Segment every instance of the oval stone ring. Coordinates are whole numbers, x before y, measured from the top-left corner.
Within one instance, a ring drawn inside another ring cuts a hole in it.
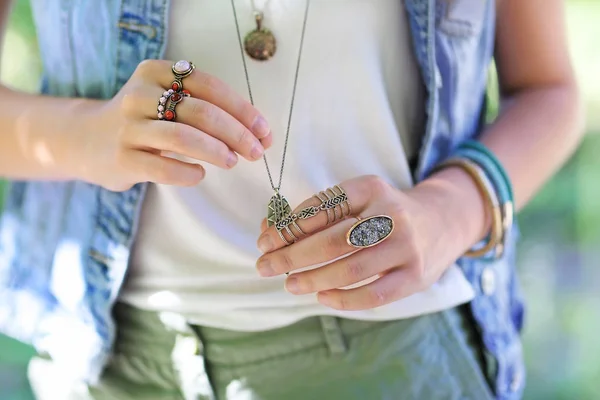
[[[346,235],[347,243],[354,248],[366,248],[374,246],[382,242],[390,236],[394,229],[394,222],[391,217],[384,215],[378,215],[362,219],[358,217],[358,221],[349,229]]]

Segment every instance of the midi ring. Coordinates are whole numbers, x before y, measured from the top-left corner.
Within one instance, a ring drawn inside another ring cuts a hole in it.
[[[157,116],[159,120],[175,121],[176,117],[175,107],[178,103],[182,101],[184,97],[191,96],[187,93],[181,92],[176,92],[172,89],[169,89],[162,94],[158,101],[157,110]]]
[[[325,210],[327,214],[328,220],[327,224],[332,223],[339,219],[342,219],[351,214],[351,207],[346,192],[338,185],[334,185],[333,187],[329,188],[322,192],[320,192],[320,195],[314,195],[323,203],[319,206],[320,210]],[[338,210],[339,212],[339,218],[338,215]]]
[[[322,203],[318,206],[308,207],[304,209],[299,213],[302,219],[306,219],[315,215],[320,211],[325,211],[327,215],[327,226],[339,219],[342,219],[351,214],[352,211],[351,206],[346,193],[338,184],[333,187],[314,195]]]
[[[195,68],[195,66],[192,62],[184,60],[180,60],[172,65],[172,71],[175,77],[171,85],[171,89],[175,91],[175,92],[184,91],[183,86],[183,79],[191,74]]]
[[[297,223],[298,220],[311,218],[317,215],[321,211],[326,211],[327,215],[327,226],[338,219],[342,219],[351,214],[352,210],[346,192],[338,185],[314,195],[322,203],[317,206],[309,206],[304,208],[297,213],[291,213],[275,224],[278,234],[286,246],[306,235]],[[292,241],[287,239],[282,231],[285,231]],[[291,229],[295,229],[296,233]]]
[[[352,247],[361,249],[374,246],[389,238],[394,229],[394,222],[391,217],[384,215],[378,215],[362,219],[358,218],[358,220],[348,231],[346,235],[347,243]]]

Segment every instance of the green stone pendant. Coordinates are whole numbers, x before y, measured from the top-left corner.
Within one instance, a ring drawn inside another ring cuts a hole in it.
[[[272,226],[284,218],[292,212],[291,208],[287,200],[277,191],[271,198],[268,204],[267,219],[267,225]]]

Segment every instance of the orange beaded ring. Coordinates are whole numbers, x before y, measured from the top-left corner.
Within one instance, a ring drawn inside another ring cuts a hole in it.
[[[172,68],[175,78],[171,85],[171,88],[165,91],[159,99],[157,107],[157,116],[159,120],[175,121],[176,116],[175,107],[185,97],[190,96],[190,92],[183,88],[183,79],[191,74],[195,68],[194,64],[188,61],[181,60],[173,64]]]
[[[163,93],[163,94],[159,99],[157,109],[157,116],[159,120],[175,121],[176,115],[175,108],[178,103],[182,101],[184,97],[189,97],[190,95],[189,91],[183,90],[176,93],[173,89],[169,89]]]

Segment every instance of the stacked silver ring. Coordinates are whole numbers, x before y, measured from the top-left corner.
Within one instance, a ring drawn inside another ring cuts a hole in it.
[[[333,187],[314,195],[321,203],[317,206],[310,206],[301,210],[297,213],[290,214],[275,224],[278,233],[283,242],[287,245],[292,244],[287,240],[283,234],[283,230],[289,235],[293,242],[306,235],[297,223],[297,220],[312,218],[322,211],[327,212],[327,225],[328,225],[351,214],[352,210],[346,193],[338,184]],[[291,228],[293,228],[298,232],[294,233]]]

